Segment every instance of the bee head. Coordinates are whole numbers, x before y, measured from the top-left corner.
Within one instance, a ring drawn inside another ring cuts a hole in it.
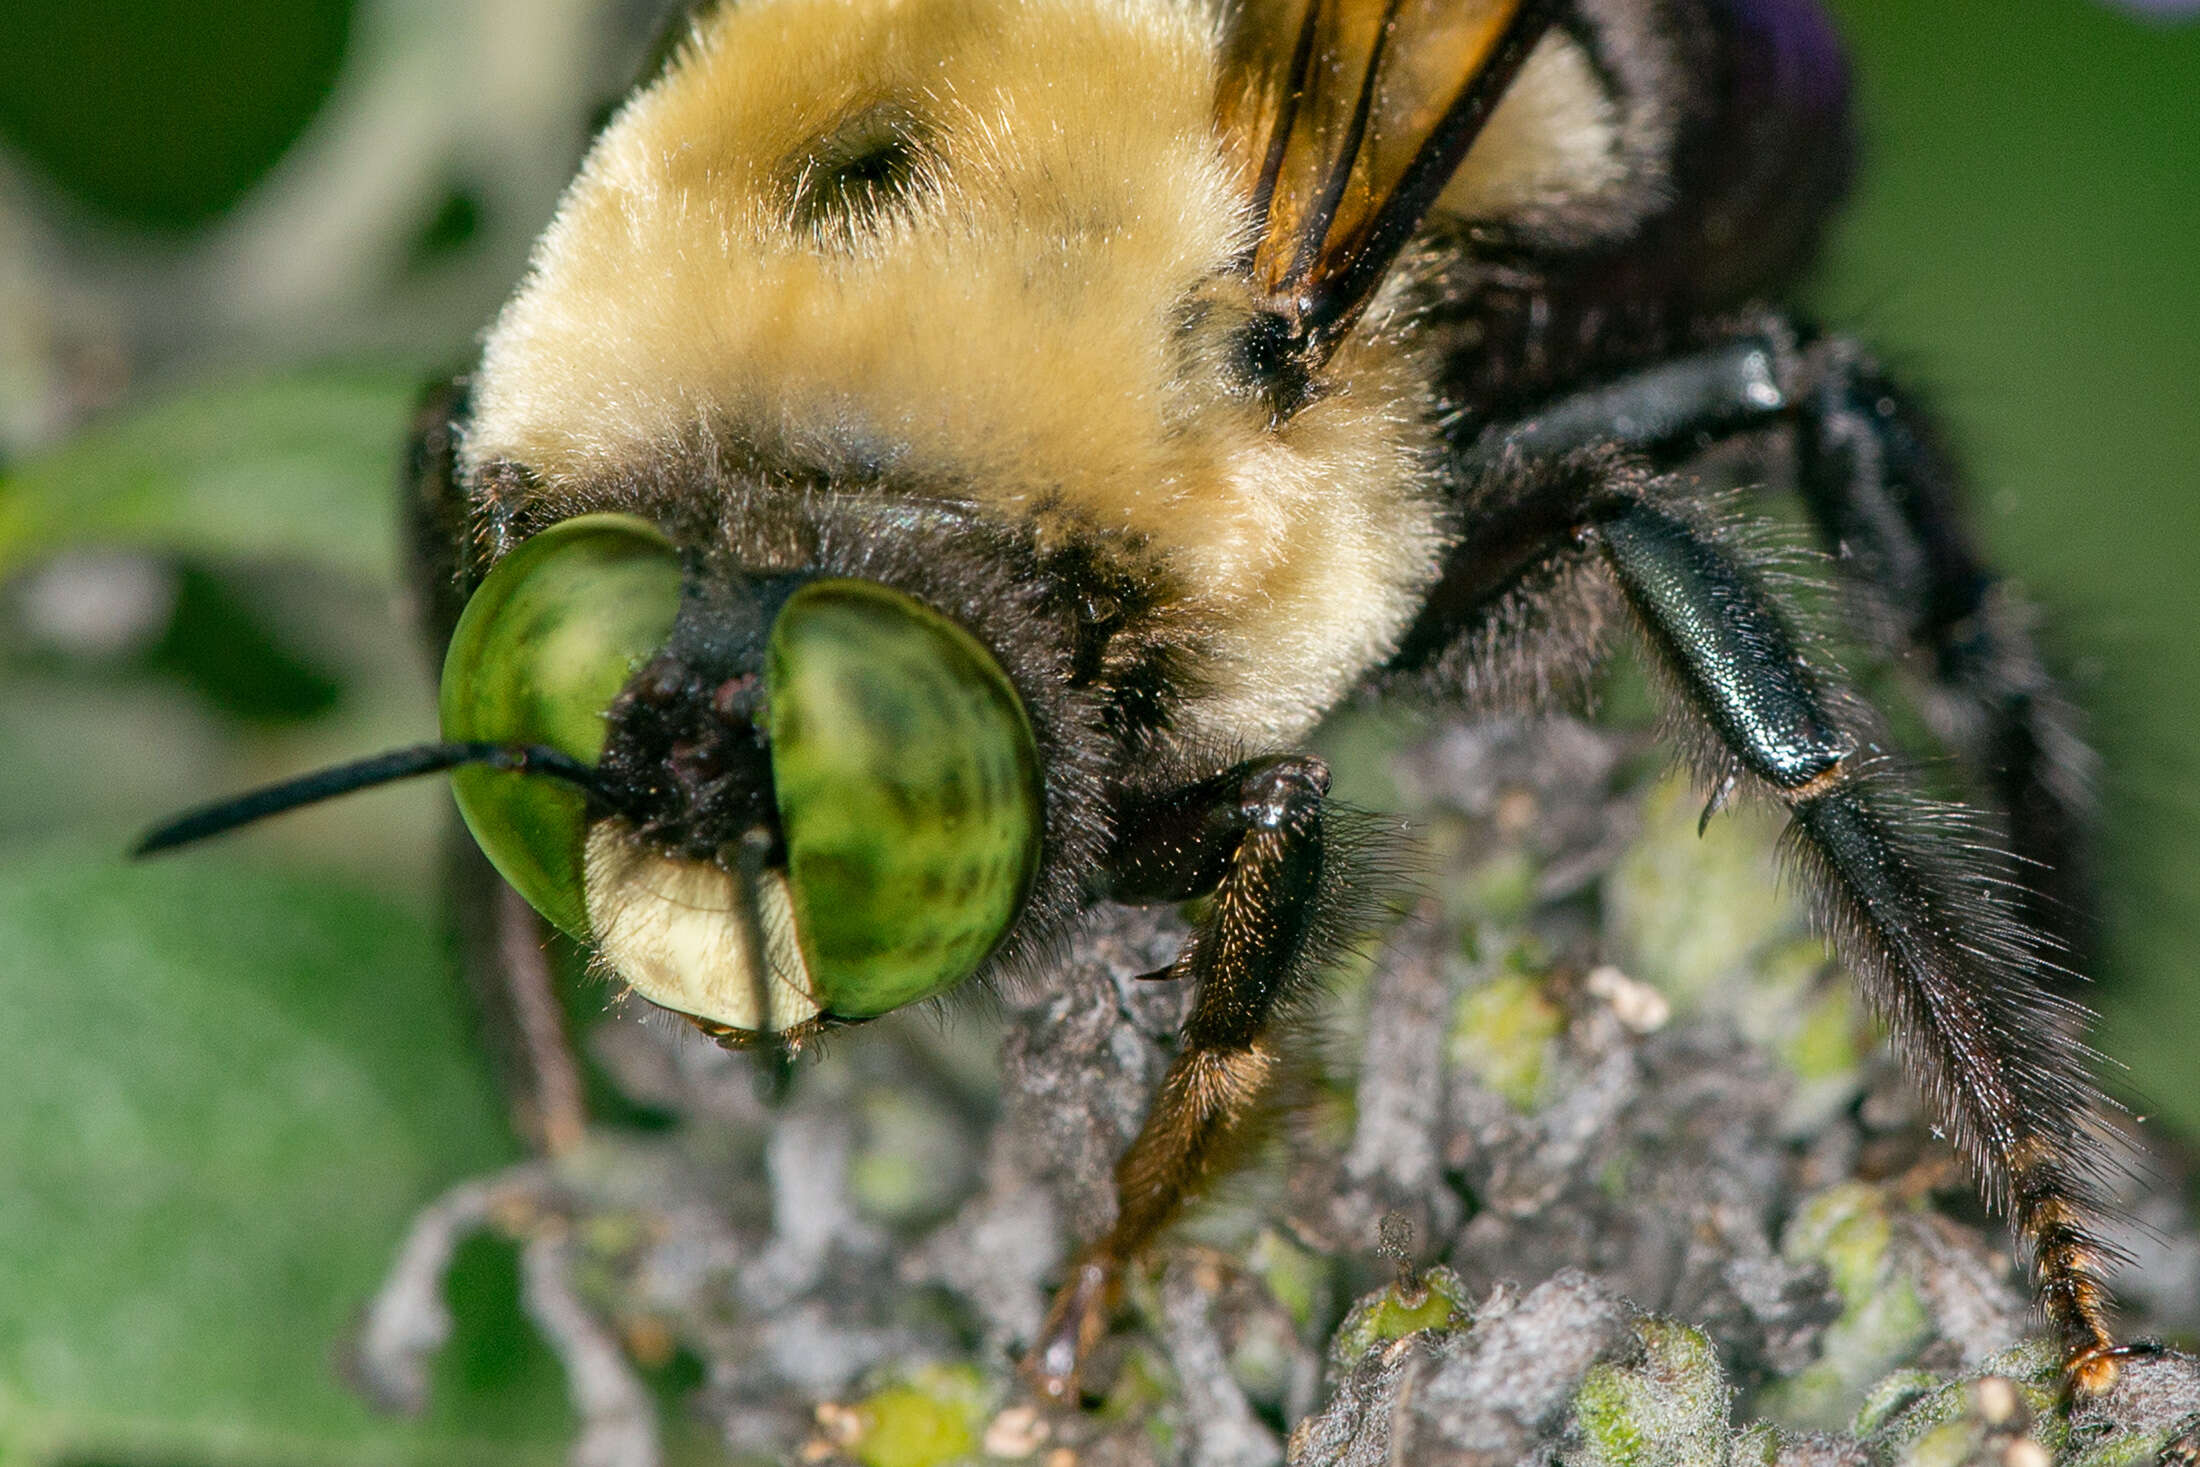
[[[1012,682],[983,642],[924,600],[878,581],[816,572],[754,576],[686,560],[656,524],[632,514],[596,513],[563,520],[522,541],[489,571],[457,619],[438,693],[444,742],[378,756],[190,812],[145,836],[136,853],[165,851],[322,798],[448,768],[462,816],[489,860],[547,920],[594,947],[613,974],[654,1003],[687,1015],[723,1041],[794,1039],[835,1022],[870,1018],[939,993],[976,973],[1002,944],[1033,893],[1041,852],[1043,790],[1033,725]]]
[[[657,527],[633,515],[597,514],[568,519],[531,537],[498,562],[467,604],[447,653],[440,698],[444,737],[455,742],[548,746],[595,766],[590,788],[480,765],[454,773],[459,808],[489,859],[546,918],[595,946],[609,967],[640,994],[733,1039],[876,1015],[934,995],[978,970],[1009,928],[1031,887],[1040,845],[1039,765],[1023,703],[991,654],[961,626],[913,597],[873,581],[812,575],[751,576],[688,565]]]
[[[994,658],[965,628],[910,595],[873,581],[810,574],[753,576],[688,565],[654,524],[627,514],[570,518],[528,539],[497,563],[470,600],[449,645],[440,694],[443,733],[450,741],[547,746],[595,765],[590,789],[482,765],[457,770],[453,784],[466,821],[491,861],[546,918],[594,945],[616,975],[646,997],[732,1039],[881,1014],[940,992],[978,970],[1018,916],[1037,868],[1042,818],[1038,755],[1020,698]]]

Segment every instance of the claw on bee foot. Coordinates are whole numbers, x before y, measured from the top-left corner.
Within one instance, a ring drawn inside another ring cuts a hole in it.
[[[1078,1397],[1080,1371],[1087,1357],[1105,1333],[1120,1293],[1121,1262],[1109,1255],[1092,1254],[1080,1259],[1052,1302],[1034,1344],[1022,1363],[1022,1371],[1042,1397],[1055,1404],[1074,1404]]]
[[[2073,1355],[2064,1365],[2065,1392],[2074,1399],[2082,1399],[2102,1395],[2113,1387],[2119,1376],[2122,1361],[2158,1353],[2160,1347],[2143,1343],[2125,1346],[2101,1345],[2086,1348]]]

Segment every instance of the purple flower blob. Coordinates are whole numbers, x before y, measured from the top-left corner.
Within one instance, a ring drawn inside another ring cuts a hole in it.
[[[2200,0],[2105,0],[2109,5],[2151,18],[2167,19],[2200,16]]]

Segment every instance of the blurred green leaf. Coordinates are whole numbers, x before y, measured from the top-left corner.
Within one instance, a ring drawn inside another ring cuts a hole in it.
[[[2200,805],[2190,730],[2200,723],[2200,578],[2193,571],[2200,540],[2200,418],[2193,401],[2200,370],[2200,108],[2200,28],[2152,25],[2081,0],[2013,7],[2004,0],[1836,0],[1856,60],[1866,149],[1856,198],[1835,236],[1816,296],[1825,318],[1861,335],[1934,400],[1971,475],[1972,522],[1999,566],[2042,603],[2051,644],[2075,669],[2105,760],[2104,872],[2111,947],[2096,1000],[2107,1014],[2101,1046],[2131,1071],[2111,1082],[2200,1137],[2200,1088],[2190,1084],[2191,1057],[2200,1047],[2200,1004],[2191,981],[2200,911]]]
[[[0,6],[0,136],[76,200],[118,223],[167,230],[191,227],[221,214],[266,173],[310,122],[330,93],[343,58],[354,6],[342,0],[73,0],[69,3]]]
[[[279,627],[226,578],[195,564],[179,568],[177,598],[168,633],[146,658],[147,665],[176,676],[215,707],[245,723],[276,724],[307,719],[328,713],[340,700],[341,686],[335,676],[292,648]]]
[[[354,368],[319,370],[191,391],[125,414],[0,477],[0,579],[55,551],[91,547],[135,547],[203,556],[297,558],[390,585],[398,568],[396,490],[405,433],[420,376],[410,372]]]
[[[487,1359],[448,1361],[437,1405],[417,1424],[376,1415],[338,1383],[336,1355],[414,1211],[455,1178],[506,1160],[510,1145],[427,927],[376,899],[337,886],[207,858],[132,868],[67,849],[43,848],[0,865],[0,1010],[10,1014],[10,1041],[0,1048],[0,1150],[9,1172],[0,1215],[0,1460],[99,1459],[191,1464],[560,1462],[572,1424],[546,1361],[514,1356],[510,1329]]]

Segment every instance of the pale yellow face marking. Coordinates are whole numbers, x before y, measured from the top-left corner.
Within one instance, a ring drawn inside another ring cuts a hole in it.
[[[783,873],[765,872],[758,883],[757,927],[764,936],[764,954],[755,951],[750,926],[739,913],[740,885],[733,875],[715,864],[674,859],[648,849],[622,820],[599,821],[588,834],[584,863],[588,917],[602,958],[635,992],[659,1006],[747,1032],[783,1032],[821,1013],[799,948],[789,893]]]

